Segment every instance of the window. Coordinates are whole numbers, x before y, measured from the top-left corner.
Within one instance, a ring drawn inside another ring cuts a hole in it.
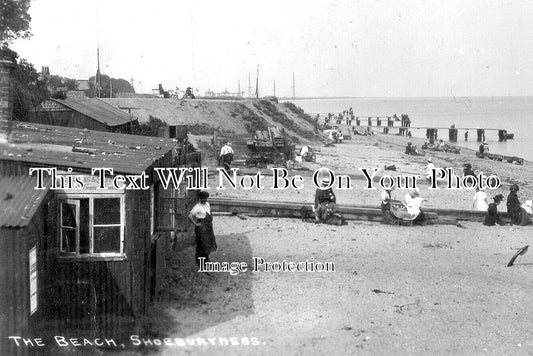
[[[99,197],[84,197],[68,196],[68,198],[60,198],[59,203],[59,250],[62,254],[81,257],[90,255],[103,256],[115,256],[124,252],[124,197],[120,195],[107,195]]]
[[[168,189],[164,189],[160,183],[157,183],[155,192],[156,204],[156,231],[170,231],[182,228],[186,228],[188,212],[186,206],[186,201],[187,195],[184,184],[176,190],[169,186]]]

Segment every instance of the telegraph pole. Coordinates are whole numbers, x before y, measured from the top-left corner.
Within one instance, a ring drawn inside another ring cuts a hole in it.
[[[99,48],[97,48],[97,71],[95,79],[95,95],[98,99],[101,95],[100,91],[101,89],[101,78],[100,69],[99,52]]]

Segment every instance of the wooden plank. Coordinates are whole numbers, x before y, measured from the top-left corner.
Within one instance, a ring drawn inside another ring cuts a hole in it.
[[[212,198],[210,204],[213,212],[241,213],[252,214],[259,216],[290,217],[301,218],[300,210],[302,206],[306,206],[311,207],[312,203],[303,203],[268,201],[252,201],[237,199],[232,199]],[[464,221],[483,222],[487,213],[481,211],[450,209],[434,209],[428,208],[423,210],[431,221],[440,224],[454,224],[458,221]],[[358,220],[381,221],[381,207],[364,205],[359,206],[337,205],[339,210],[347,220]],[[508,218],[508,213],[499,213],[502,218]]]
[[[217,198],[209,200],[213,212],[227,212],[236,214],[241,213],[251,214],[259,216],[272,217],[286,217],[301,218],[301,210],[303,206],[311,207],[311,203],[278,202],[276,201],[252,201],[237,199],[224,199]],[[337,205],[338,210],[342,213],[345,219],[350,220],[358,220],[381,221],[382,216],[380,207],[370,206],[357,206]],[[475,222],[481,218],[479,214],[470,215],[460,211],[447,210],[447,215],[441,213],[445,211],[423,209],[427,217],[432,223],[439,223],[446,224],[455,223],[458,218],[463,216],[476,218]]]

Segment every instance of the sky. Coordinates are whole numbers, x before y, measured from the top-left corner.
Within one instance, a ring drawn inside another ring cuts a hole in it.
[[[96,73],[97,51],[99,47],[101,72],[116,78],[133,79],[136,92],[150,93],[160,83],[167,89],[193,87],[198,95],[208,90],[237,92],[240,81],[240,89],[248,94],[249,77],[254,93],[257,69],[259,73],[259,95],[275,95],[292,97],[294,72],[296,96],[410,97],[431,96],[512,96],[533,95],[533,1],[451,0],[345,0],[272,0],[266,1],[244,0],[199,0],[195,1],[167,0],[33,0],[30,9],[32,38],[13,42],[12,48],[37,67],[48,66],[52,74],[78,79],[87,79]]]

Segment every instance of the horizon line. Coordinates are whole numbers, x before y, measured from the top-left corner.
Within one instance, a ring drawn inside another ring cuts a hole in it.
[[[299,100],[322,99],[379,99],[383,98],[390,99],[399,99],[422,98],[449,98],[447,97],[456,98],[474,97],[480,98],[513,97],[533,97],[533,94],[529,95],[445,95],[423,96],[310,96],[294,97],[282,96],[276,98],[279,100]]]

